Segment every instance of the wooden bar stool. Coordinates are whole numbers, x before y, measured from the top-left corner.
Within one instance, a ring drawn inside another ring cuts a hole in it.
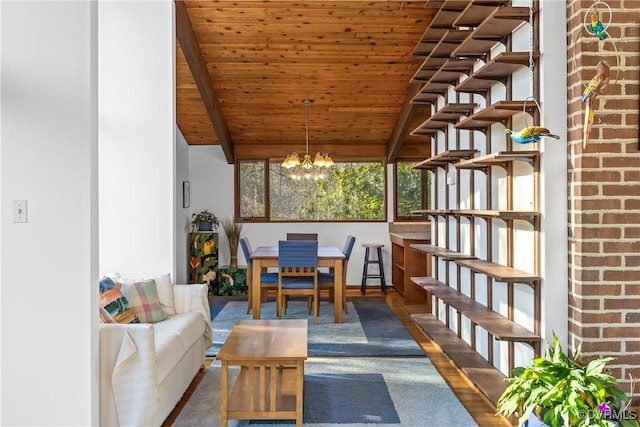
[[[382,248],[385,244],[375,243],[365,243],[361,245],[365,248],[364,266],[361,285],[361,292],[364,296],[366,289],[366,285],[367,279],[374,279],[372,278],[380,279],[382,292],[386,294],[386,286],[384,272],[382,253]],[[378,264],[378,272],[373,274],[369,272],[369,264]],[[377,253],[377,258],[372,260],[371,256],[370,249],[376,249]]]

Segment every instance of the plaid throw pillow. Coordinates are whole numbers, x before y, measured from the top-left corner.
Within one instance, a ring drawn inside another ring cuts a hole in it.
[[[157,289],[156,284],[154,280],[145,280],[122,285],[122,291],[136,315],[142,323],[154,323],[164,320],[166,316],[161,306]]]
[[[121,291],[119,287],[116,286],[111,288],[100,294],[100,304],[106,311],[110,317],[118,323],[140,323],[140,320],[136,316],[135,312],[132,310],[128,301]]]

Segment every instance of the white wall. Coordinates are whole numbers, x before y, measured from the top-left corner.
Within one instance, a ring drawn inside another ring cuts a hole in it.
[[[370,242],[379,242],[384,244],[383,253],[385,264],[385,276],[387,284],[391,285],[391,260],[388,222],[352,223],[336,223],[248,223],[244,225],[242,237],[248,236],[253,247],[275,245],[277,241],[285,239],[287,232],[309,232],[318,233],[319,245],[334,245],[342,248],[348,235],[354,235],[356,240],[348,268],[347,285],[360,285],[363,269],[364,250],[361,243]],[[189,146],[189,171],[192,201],[191,212],[197,212],[203,209],[208,209],[216,214],[219,219],[233,216],[234,204],[234,166],[228,164],[219,146]],[[221,265],[228,264],[230,256],[224,232],[220,227],[219,232],[220,242],[219,257]],[[379,287],[379,280],[368,281],[368,287]],[[238,259],[239,264],[246,263],[240,249]],[[388,190],[387,198],[392,202],[392,191]],[[389,171],[388,182],[391,183],[391,167]],[[185,254],[183,263],[187,262]]]
[[[176,169],[175,184],[176,188],[175,195],[175,227],[176,268],[175,272],[174,283],[188,283],[188,271],[186,257],[188,231],[190,219],[190,208],[183,208],[183,182],[189,181],[189,149],[187,143],[177,125],[175,129],[176,135],[176,152],[175,163]]]
[[[46,425],[85,426],[98,424],[97,339],[97,234],[97,67],[96,63],[97,33],[96,3],[58,1],[36,2],[4,2],[0,3],[1,17],[1,175],[2,215],[0,227],[1,302],[0,309],[2,362],[1,367],[0,425]],[[12,200],[27,199],[28,223],[14,223],[12,217]]]
[[[169,0],[118,2],[104,1],[99,4],[99,48],[100,218],[100,273],[118,272],[127,277],[153,276],[168,272],[175,278],[176,232],[176,176],[174,82],[174,48],[173,3]]]
[[[541,330],[545,339],[550,342],[554,331],[564,348],[568,348],[568,238],[567,215],[567,83],[565,75],[566,54],[566,37],[560,38],[554,29],[566,28],[566,2],[547,0],[541,2],[540,9],[541,18],[540,47],[542,53],[540,71],[542,108],[544,112],[545,125],[561,137],[560,141],[550,140],[541,145],[542,156],[541,169],[541,209],[543,213],[541,223],[541,273],[544,279],[542,285],[542,299]]]

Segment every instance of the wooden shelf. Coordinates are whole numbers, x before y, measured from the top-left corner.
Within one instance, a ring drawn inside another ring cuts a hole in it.
[[[525,7],[501,7],[495,9],[483,22],[478,25],[476,29],[469,34],[465,40],[461,42],[451,55],[454,57],[472,57],[481,58],[485,57],[496,44],[500,42],[504,42],[514,29],[529,19],[529,9]]]
[[[414,169],[433,169],[436,167],[446,168],[450,164],[458,162],[458,161],[472,157],[479,150],[468,149],[464,150],[448,150],[444,152],[418,163],[413,166]]]
[[[474,103],[451,103],[446,105],[435,113],[411,132],[411,135],[421,135],[434,133],[438,131],[442,131],[447,127],[449,123],[456,123],[460,117],[469,114],[478,105]]]
[[[412,103],[417,104],[430,104],[432,105],[436,103],[440,95],[436,93],[418,93],[411,101]]]
[[[526,272],[502,265],[486,261],[478,260],[457,260],[456,263],[461,266],[466,267],[475,272],[484,274],[497,280],[503,282],[514,282],[532,284],[535,282],[540,280],[540,276],[532,274]]]
[[[464,10],[459,15],[452,25],[455,27],[478,27],[488,16],[492,14],[497,6],[494,6],[470,2]]]
[[[412,78],[411,82],[428,82],[435,78],[440,82],[448,82],[452,84],[456,83],[461,74],[469,74],[473,66],[477,61],[477,59],[461,59],[429,58],[424,61],[420,69],[416,72]],[[448,76],[440,73],[451,73]]]
[[[495,405],[506,388],[508,384],[505,380],[505,376],[458,336],[450,329],[431,314],[419,313],[421,314],[413,314],[412,318],[424,331],[442,350],[452,361],[458,368],[462,370],[471,382]]]
[[[520,112],[526,111],[531,114],[535,105],[533,102],[521,101],[500,101],[485,108],[473,114],[455,125],[456,129],[477,130],[484,131],[495,123],[500,123],[506,125],[507,119]]]
[[[434,245],[422,244],[414,244],[410,246],[419,251],[426,253],[430,253],[434,256],[448,260],[467,259],[476,259],[476,257],[471,255],[465,254],[447,249],[439,246]]]
[[[530,56],[529,52],[504,52],[489,61],[483,66],[474,72],[466,79],[456,86],[455,91],[463,93],[472,93],[485,94],[495,82],[500,82],[506,85],[508,79],[511,74],[521,68],[529,65]],[[538,58],[538,52],[533,55],[534,60]]]
[[[434,69],[438,69],[447,62],[455,48],[467,37],[470,31],[466,30],[450,29],[452,30],[439,30],[444,32],[437,41],[421,41],[414,51],[413,56],[425,58],[413,79],[417,79],[417,74],[424,71]]]
[[[446,216],[451,214],[451,210],[438,210],[422,209],[420,210],[414,210],[413,209],[412,214],[417,215],[425,215],[434,217],[439,216]]]
[[[455,163],[454,166],[458,169],[473,169],[485,171],[488,168],[492,166],[498,166],[504,168],[510,163],[516,161],[521,161],[533,165],[539,160],[540,153],[536,151],[503,151],[499,152],[495,152],[484,156],[475,157]]]
[[[498,340],[524,342],[531,344],[540,341],[540,337],[527,329],[517,324],[496,312],[477,302],[453,288],[431,277],[413,277],[412,281],[417,285],[424,289],[471,320],[475,324],[485,329]]]
[[[530,211],[499,210],[498,210],[453,210],[452,213],[456,215],[487,218],[496,218],[506,220],[523,220],[531,222],[538,218],[540,214],[538,212]]]

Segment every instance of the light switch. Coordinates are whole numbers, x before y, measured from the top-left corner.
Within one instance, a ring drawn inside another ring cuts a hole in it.
[[[24,223],[28,222],[27,219],[27,200],[13,200],[13,223]]]

